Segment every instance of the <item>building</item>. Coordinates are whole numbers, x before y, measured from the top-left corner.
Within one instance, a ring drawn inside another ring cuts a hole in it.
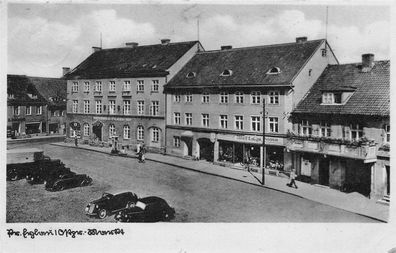
[[[66,81],[55,78],[31,77],[23,75],[7,75],[7,114],[8,118],[7,127],[7,136],[9,137],[13,136],[17,137],[34,134],[50,133],[50,126],[51,118],[48,114],[48,108],[51,108],[51,104],[46,95],[49,92],[40,87],[46,87],[49,89],[66,90]]]
[[[169,39],[163,39],[160,44],[141,46],[134,42],[126,43],[126,47],[109,49],[93,48],[94,52],[73,70],[64,75],[67,80],[67,121],[69,126],[67,130],[68,137],[80,136],[83,141],[92,141],[125,147],[129,149],[143,143],[151,150],[160,151],[164,149],[165,118],[166,112],[163,87],[195,53],[203,49],[198,41],[171,43]]]
[[[390,127],[389,122],[390,104],[390,61],[374,61],[374,54],[364,54],[361,63],[337,65],[329,65],[301,102],[292,113],[293,130],[291,131],[286,145],[293,158],[293,165],[299,174],[306,178],[308,182],[322,185],[348,192],[356,191],[372,198],[378,199],[390,194],[389,183],[389,175],[390,171],[389,156]]]
[[[234,49],[230,46],[223,46],[220,50],[199,52],[188,62],[177,75],[164,86],[167,97],[166,140],[168,154],[179,156],[190,156],[231,166],[237,166],[249,159],[254,165],[260,165],[263,158],[262,141],[263,125],[262,121],[263,99],[265,99],[265,135],[267,160],[265,164],[278,162],[282,168],[291,169],[291,153],[284,152],[287,131],[293,126],[288,120],[289,114],[321,74],[328,64],[338,64],[337,60],[326,40],[316,40],[308,41],[306,37],[300,37],[293,43],[241,48]]]

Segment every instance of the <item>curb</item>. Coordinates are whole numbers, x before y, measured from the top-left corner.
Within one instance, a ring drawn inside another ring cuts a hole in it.
[[[152,161],[164,164],[173,166],[184,169],[208,175],[215,176],[227,179],[230,179],[235,181],[244,183],[258,187],[273,190],[279,192],[297,197],[311,201],[317,203],[335,208],[342,210],[362,216],[368,218],[384,223],[388,223],[389,221],[363,214],[354,212],[350,210],[343,208],[333,206],[329,204],[320,202],[289,192],[283,190],[262,185],[249,182],[239,179],[223,175],[208,172],[195,169],[188,167],[158,160],[146,157],[146,160]],[[111,155],[110,153],[102,151],[78,146],[79,147],[71,146],[66,146],[61,144],[53,143],[49,143],[51,145],[70,148],[81,149],[95,152],[105,154]],[[137,159],[137,156],[128,155],[124,156],[118,156],[121,157],[132,158]],[[256,178],[253,174],[252,176]]]

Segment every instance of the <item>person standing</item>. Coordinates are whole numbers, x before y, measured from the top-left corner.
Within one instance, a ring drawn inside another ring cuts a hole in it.
[[[296,175],[295,170],[296,169],[292,169],[290,173],[290,183],[286,185],[290,187],[295,187],[296,189],[298,188],[295,182]]]
[[[75,137],[75,146],[78,147],[78,139],[76,134]]]

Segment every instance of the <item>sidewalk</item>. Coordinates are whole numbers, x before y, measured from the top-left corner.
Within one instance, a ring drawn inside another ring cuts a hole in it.
[[[313,185],[297,181],[298,189],[286,186],[290,179],[265,174],[265,185],[261,185],[261,181],[262,175],[257,173],[253,173],[242,170],[233,169],[217,165],[204,161],[194,161],[172,156],[153,153],[146,153],[146,160],[153,161],[203,173],[218,176],[275,190],[286,193],[341,209],[386,222],[388,221],[389,211],[389,206],[378,203],[363,196],[357,193],[344,193],[340,191],[317,185]],[[79,144],[77,148],[95,151],[110,154],[111,148],[95,147],[87,145],[83,145]],[[71,147],[76,148],[73,143],[65,143],[52,143],[52,145]],[[135,152],[127,151],[127,157],[136,158]]]

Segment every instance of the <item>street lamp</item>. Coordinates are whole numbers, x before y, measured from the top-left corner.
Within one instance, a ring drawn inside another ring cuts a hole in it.
[[[263,157],[261,166],[262,168],[262,179],[261,184],[264,185],[265,183],[265,173],[266,155],[265,137],[265,131],[266,127],[265,120],[266,115],[265,106],[265,98],[263,98],[263,126],[262,141]]]

